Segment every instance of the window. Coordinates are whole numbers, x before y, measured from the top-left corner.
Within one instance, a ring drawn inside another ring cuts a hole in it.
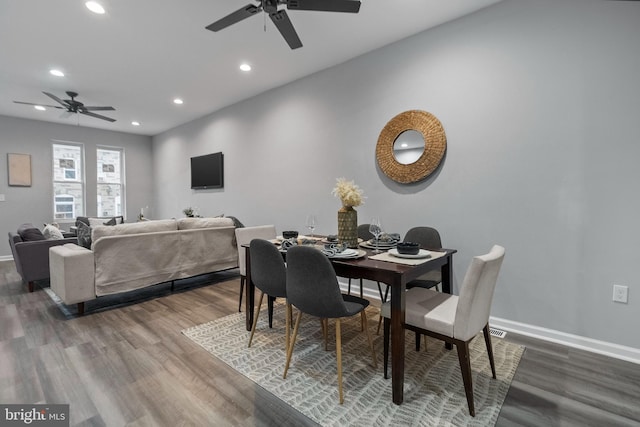
[[[119,148],[98,148],[96,153],[97,163],[97,212],[99,216],[116,216],[123,215],[124,189],[123,150]]]
[[[84,215],[84,187],[83,164],[84,156],[82,144],[54,142],[53,145],[53,190],[54,198],[53,202],[54,218],[63,220],[67,219],[71,220],[78,216]]]
[[[75,198],[71,195],[55,195],[55,213],[54,217],[58,219],[72,219],[76,217],[74,204]]]

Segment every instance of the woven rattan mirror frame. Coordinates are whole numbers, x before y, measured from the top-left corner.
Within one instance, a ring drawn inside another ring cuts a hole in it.
[[[376,148],[376,160],[383,173],[393,180],[400,183],[411,183],[419,181],[433,173],[443,159],[446,149],[446,136],[441,122],[431,113],[419,110],[410,110],[398,114],[385,125],[379,136]],[[415,130],[421,133],[425,140],[425,150],[416,162],[409,164],[403,164],[397,161],[394,155],[394,143],[400,134],[408,130]]]

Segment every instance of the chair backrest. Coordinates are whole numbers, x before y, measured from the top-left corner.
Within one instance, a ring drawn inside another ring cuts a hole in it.
[[[251,271],[251,278],[256,287],[268,295],[274,297],[286,297],[286,267],[282,256],[276,246],[272,243],[263,239],[253,239],[250,243]]]
[[[470,339],[483,329],[488,322],[494,290],[505,253],[505,248],[495,244],[488,254],[474,257],[465,275],[460,292],[454,323],[454,337],[465,341]]]
[[[287,250],[287,301],[303,312],[317,317],[328,318],[337,318],[351,315],[347,309],[340,290],[335,271],[327,257],[319,250],[311,247],[295,246]]]
[[[404,238],[404,242],[412,242],[419,243],[422,248],[431,249],[438,249],[442,247],[441,239],[439,233],[435,228],[424,226],[411,228],[406,234]]]
[[[375,237],[369,230],[370,224],[359,224],[357,228],[357,232],[358,238],[360,238],[366,241],[373,239]]]
[[[276,229],[274,225],[264,225],[262,226],[258,226],[239,228],[235,228],[235,233],[238,252],[239,269],[242,276],[246,276],[246,256],[245,249],[242,245],[250,243],[252,239],[257,238],[268,240],[276,238]]]

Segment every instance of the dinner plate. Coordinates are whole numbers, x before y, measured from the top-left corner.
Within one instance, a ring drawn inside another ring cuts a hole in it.
[[[428,250],[420,249],[418,254],[402,254],[397,251],[397,247],[392,249],[388,250],[388,253],[393,256],[400,258],[414,259],[418,259],[427,258],[431,256],[431,254]]]
[[[362,250],[346,249],[346,250],[342,252],[329,257],[329,258],[336,259],[354,259],[359,258],[367,254],[366,253],[366,252]]]
[[[370,249],[375,249],[377,248],[385,250],[391,248],[395,247],[397,244],[397,242],[395,243],[380,242],[378,246],[375,245],[375,243],[370,243],[369,241],[365,241],[359,244],[361,245],[359,246],[364,247]]]

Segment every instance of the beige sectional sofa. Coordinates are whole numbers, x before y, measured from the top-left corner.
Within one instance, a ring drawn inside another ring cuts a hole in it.
[[[238,257],[233,220],[229,218],[185,218],[120,224],[113,226],[98,225],[91,230],[92,241],[90,250],[72,243],[51,248],[49,253],[51,290],[66,304],[78,304],[78,312],[84,312],[84,302],[103,296],[129,291],[160,283],[238,267]]]

